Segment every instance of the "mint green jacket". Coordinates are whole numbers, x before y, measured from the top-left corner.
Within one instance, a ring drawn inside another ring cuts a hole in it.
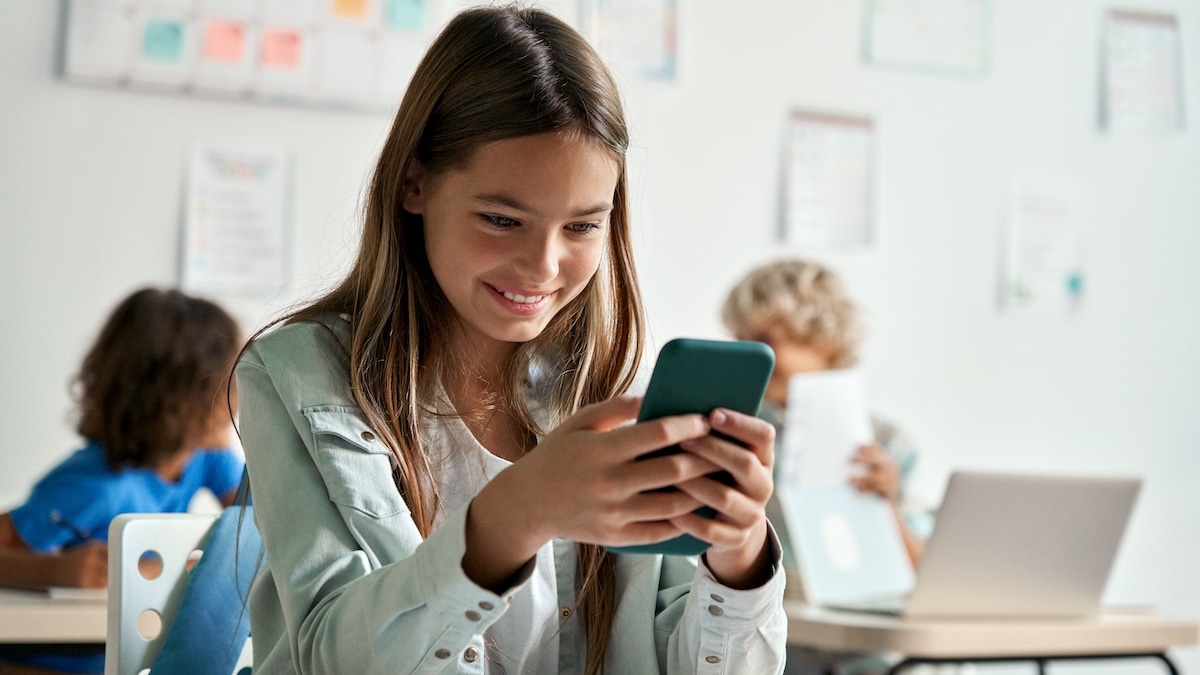
[[[531,568],[506,593],[496,594],[467,579],[459,563],[465,551],[465,507],[454,513],[427,538],[422,538],[392,479],[392,455],[373,432],[349,393],[345,348],[350,323],[335,317],[326,326],[314,322],[285,326],[255,340],[236,367],[240,428],[255,505],[254,514],[264,542],[267,559],[253,584],[249,600],[255,675],[312,674],[487,673],[483,632],[502,616],[512,595],[527,581]],[[615,616],[605,665],[610,675],[665,673],[766,674],[782,672],[787,625],[782,603],[785,578],[780,564],[771,580],[758,589],[736,590],[723,586],[696,560],[677,556],[620,555],[618,560]],[[583,617],[565,616],[559,636],[559,673],[581,673],[586,659]],[[560,608],[575,606],[575,544],[556,540],[553,545]]]

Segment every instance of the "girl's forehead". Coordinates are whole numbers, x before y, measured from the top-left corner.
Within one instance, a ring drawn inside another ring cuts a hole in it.
[[[620,166],[609,149],[588,139],[549,133],[518,137],[489,143],[479,147],[462,167],[448,170],[440,179],[452,192],[464,192],[469,197],[503,197],[528,202],[569,197],[571,202],[611,202],[620,173]]]

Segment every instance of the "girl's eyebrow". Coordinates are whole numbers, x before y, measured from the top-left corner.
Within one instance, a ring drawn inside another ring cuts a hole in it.
[[[471,197],[475,201],[490,205],[503,207],[529,214],[537,215],[536,210],[506,195],[500,194],[481,194]],[[601,202],[577,210],[569,215],[573,218],[586,217],[604,214],[612,211],[613,205],[609,202]]]

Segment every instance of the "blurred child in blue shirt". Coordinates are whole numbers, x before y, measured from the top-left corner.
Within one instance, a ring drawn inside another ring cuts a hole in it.
[[[185,512],[199,490],[206,488],[226,505],[233,503],[243,471],[242,455],[231,447],[231,411],[227,375],[240,347],[240,334],[234,319],[216,304],[175,291],[146,288],[133,293],[115,308],[86,356],[76,380],[79,419],[77,430],[86,443],[37,482],[25,503],[0,516],[0,585],[24,587],[66,586],[102,589],[107,583],[107,539],[109,522],[123,512]],[[103,672],[103,645],[0,645],[0,671],[7,662],[62,672],[82,673]]]

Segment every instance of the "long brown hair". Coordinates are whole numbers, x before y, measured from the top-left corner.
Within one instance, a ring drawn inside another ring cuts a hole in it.
[[[73,384],[79,412],[78,434],[103,446],[107,465],[112,469],[127,467],[152,467],[197,444],[212,426],[230,367],[238,352],[241,339],[235,320],[217,304],[176,291],[145,288],[132,293],[114,308],[85,357]]]
[[[547,132],[575,134],[610,150],[619,167],[604,261],[584,292],[564,308],[537,338],[519,346],[509,360],[498,394],[529,434],[543,434],[524,403],[521,388],[533,365],[544,366],[557,375],[548,400],[555,425],[580,407],[627,391],[643,354],[644,320],[630,240],[625,153],[629,142],[618,87],[597,54],[577,32],[545,11],[510,6],[467,10],[452,19],[427,52],[408,87],[378,161],[365,199],[363,236],[357,258],[347,277],[330,293],[284,319],[293,323],[333,313],[351,313],[353,326],[348,352],[352,395],[368,419],[390,445],[397,459],[397,484],[422,534],[430,533],[440,503],[419,432],[432,402],[439,378],[461,366],[462,356],[447,351],[444,340],[435,340],[438,327],[455,324],[456,316],[431,273],[425,250],[422,218],[401,208],[415,160],[428,177],[465,165],[477,148],[486,143]],[[579,544],[580,591],[577,600],[587,631],[587,673],[601,673],[614,611],[615,558],[597,545]]]

